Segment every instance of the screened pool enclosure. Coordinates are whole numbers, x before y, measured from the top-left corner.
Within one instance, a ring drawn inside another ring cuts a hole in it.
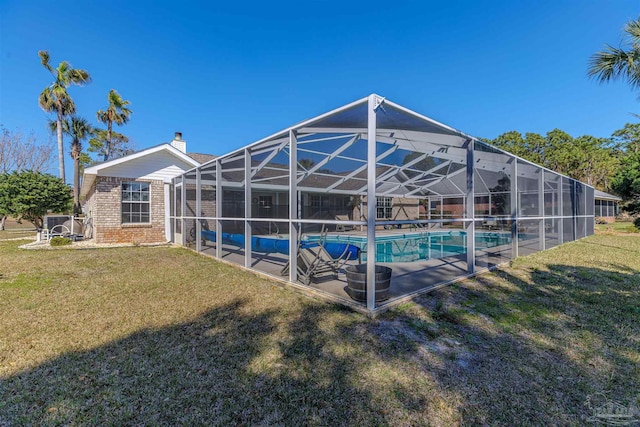
[[[463,133],[373,94],[363,99],[301,123],[204,164],[174,179],[172,186],[171,220],[173,241],[197,251],[266,274],[325,297],[372,311],[420,293],[509,261],[516,256],[532,254],[594,233],[594,188],[504,152]]]

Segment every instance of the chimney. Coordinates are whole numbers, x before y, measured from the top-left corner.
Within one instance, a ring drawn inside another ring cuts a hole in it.
[[[171,141],[170,145],[182,152],[186,154],[186,141],[182,141],[182,133],[180,132],[175,132],[175,134],[174,139]]]

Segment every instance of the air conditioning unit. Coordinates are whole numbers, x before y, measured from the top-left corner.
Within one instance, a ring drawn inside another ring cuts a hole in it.
[[[43,228],[47,230],[51,230],[54,226],[63,224],[67,221],[71,220],[71,216],[69,215],[46,215],[44,218],[43,224]]]

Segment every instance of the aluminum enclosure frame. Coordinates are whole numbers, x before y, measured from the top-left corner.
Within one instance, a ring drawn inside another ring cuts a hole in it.
[[[376,264],[382,262],[418,274],[435,271],[425,264],[407,262],[403,261],[380,261],[378,239],[407,225],[410,231],[401,233],[407,240],[419,235],[426,239],[426,252],[432,253],[433,241],[440,238],[440,255],[428,258],[456,266],[458,273],[444,274],[444,279],[394,296],[390,302],[487,269],[520,255],[542,250],[593,234],[594,210],[594,188],[501,150],[462,132],[387,100],[379,95],[371,95],[281,131],[210,161],[175,178],[171,186],[172,198],[177,212],[171,212],[173,242],[222,259],[238,259],[235,263],[245,268],[260,271],[259,263],[285,263],[280,276],[269,270],[264,272],[299,287],[299,239],[327,228],[359,230],[365,240],[361,248],[366,257],[366,301],[361,305],[371,312],[388,303],[376,302]],[[251,238],[272,235],[283,238],[281,231],[272,234],[272,229],[287,231],[287,256],[275,261],[268,255],[256,255]],[[379,198],[395,200],[412,213],[388,218],[380,217]],[[242,250],[235,252],[227,247],[225,230],[240,231]],[[317,288],[313,292],[327,295],[334,299],[345,299],[341,292]],[[188,191],[195,191],[194,215],[188,215]],[[329,217],[327,203],[349,214]],[[206,200],[204,186],[215,195],[215,200]],[[449,255],[450,247],[457,245],[464,251]],[[211,231],[217,232],[207,244],[204,236]],[[454,244],[442,243],[448,231]],[[488,239],[498,239],[499,244],[489,246]]]

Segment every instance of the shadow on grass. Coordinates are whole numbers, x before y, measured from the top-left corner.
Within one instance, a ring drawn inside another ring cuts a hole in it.
[[[433,362],[425,367],[443,388],[456,391],[466,398],[460,412],[463,424],[521,425],[584,425],[586,418],[593,413],[587,402],[598,394],[625,405],[636,404],[640,387],[640,328],[637,323],[640,316],[640,273],[628,267],[612,265],[590,268],[551,264],[544,270],[533,270],[528,277],[518,277],[505,271],[498,271],[415,300],[434,321],[428,334],[423,334],[422,344],[445,361],[438,370]],[[414,332],[419,331],[409,318],[391,314],[395,320],[402,319]],[[411,342],[420,343],[411,336]]]
[[[501,270],[415,300],[432,317],[430,322],[395,311],[374,322],[328,304],[303,303],[292,317],[285,317],[275,309],[255,313],[249,301],[240,300],[215,308],[188,322],[159,329],[143,330],[91,350],[66,353],[28,370],[0,379],[0,426],[29,424],[160,425],[425,425],[478,424],[505,425],[581,425],[590,411],[585,406],[586,399],[600,392],[623,404],[638,396],[640,374],[636,356],[640,352],[637,308],[640,276],[636,270],[613,265],[585,268],[554,264],[520,277]]]
[[[636,253],[640,254],[640,251],[638,250],[623,248],[619,246],[609,245],[601,243],[586,240],[581,243],[608,248],[612,248],[618,250],[626,251],[627,252]],[[629,234],[630,236],[634,236],[634,235],[635,234]],[[635,235],[635,236],[640,236],[640,235]]]
[[[274,345],[282,354],[277,363],[267,360],[260,366],[261,355],[270,345],[267,338],[274,330],[274,312],[251,316],[243,312],[243,301],[236,302],[207,312],[194,321],[156,330],[144,330],[92,350],[68,353],[26,371],[0,379],[0,425],[46,424],[169,425],[257,425],[358,424],[374,413],[369,394],[348,384],[350,364],[342,358],[323,352],[323,335],[318,329],[324,311],[336,308],[312,306],[298,319],[289,324],[294,337]]]

